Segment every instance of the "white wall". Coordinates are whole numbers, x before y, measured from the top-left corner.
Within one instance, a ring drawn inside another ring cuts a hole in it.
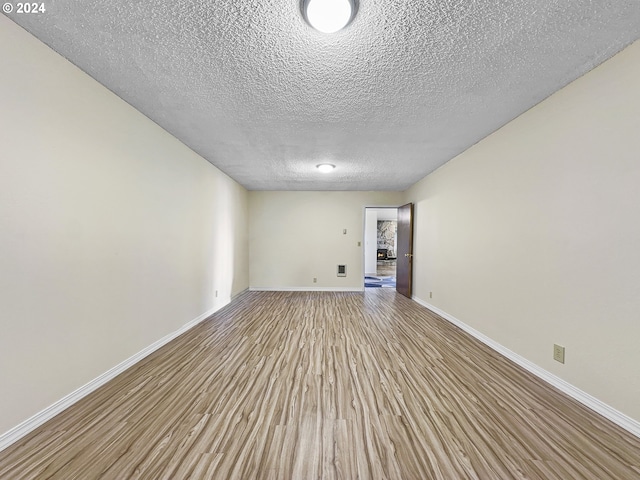
[[[185,146],[5,17],[0,15],[0,388],[0,435],[186,323],[228,301],[230,297],[248,287],[248,192]]]
[[[640,420],[640,92],[640,41],[571,84],[422,180],[407,192],[406,200],[416,202],[415,272],[414,295],[461,320],[506,347],[636,420]],[[566,346],[566,365],[551,360],[553,343]]]
[[[250,288],[263,289],[298,288],[313,289],[346,289],[355,290],[363,288],[363,247],[356,244],[363,241],[364,207],[398,205],[403,194],[396,192],[307,192],[251,191],[249,195],[250,201]],[[337,264],[347,264],[347,277],[336,277]],[[343,235],[343,229],[347,229],[347,234]],[[312,283],[315,276],[317,283]]]
[[[376,209],[367,207],[365,215],[365,239],[364,243],[365,261],[365,274],[375,276],[377,272],[377,223],[378,213]]]

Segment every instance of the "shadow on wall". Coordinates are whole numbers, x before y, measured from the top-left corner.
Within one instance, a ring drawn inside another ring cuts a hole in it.
[[[248,279],[236,277],[236,272],[248,270],[247,252],[248,248],[247,228],[248,204],[246,197],[238,189],[231,185],[231,179],[219,176],[215,180],[211,201],[212,209],[209,220],[211,245],[203,245],[204,250],[210,257],[207,262],[211,278],[205,284],[210,285],[207,289],[209,294],[214,296],[214,304],[222,299],[227,300],[239,293],[246,288]]]

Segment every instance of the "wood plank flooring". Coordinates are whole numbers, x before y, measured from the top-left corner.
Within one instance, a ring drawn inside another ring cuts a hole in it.
[[[396,264],[392,265],[378,264],[376,268],[376,275],[381,276],[395,276],[396,274]]]
[[[547,385],[419,305],[388,289],[371,289],[363,293],[290,292],[247,292],[221,311],[87,397],[0,454],[0,479],[187,479],[525,479],[640,479],[640,440]]]

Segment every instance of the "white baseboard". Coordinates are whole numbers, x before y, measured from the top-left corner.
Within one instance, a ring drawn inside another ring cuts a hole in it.
[[[365,287],[250,287],[249,290],[252,291],[295,291],[318,292],[363,292]]]
[[[74,391],[0,436],[0,452],[8,447],[44,423],[71,406],[75,403],[149,355],[171,341],[203,321],[214,313],[230,303],[230,298],[202,314],[179,329],[169,334],[145,348],[88,383]],[[234,298],[243,293],[244,291],[234,296]]]
[[[596,412],[620,426],[635,436],[640,437],[640,423],[612,407],[526,359],[491,339],[458,319],[421,299],[414,296],[413,300],[460,328],[464,331],[523,368]]]

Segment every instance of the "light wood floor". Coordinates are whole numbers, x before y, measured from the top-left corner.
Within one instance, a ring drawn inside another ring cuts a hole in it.
[[[640,479],[640,440],[558,392],[415,303],[385,288],[360,293],[251,292],[138,364],[0,454],[0,478],[111,479],[141,478],[284,479],[386,479]]]
[[[383,276],[395,276],[396,274],[396,265],[377,265],[376,270],[376,275]]]

